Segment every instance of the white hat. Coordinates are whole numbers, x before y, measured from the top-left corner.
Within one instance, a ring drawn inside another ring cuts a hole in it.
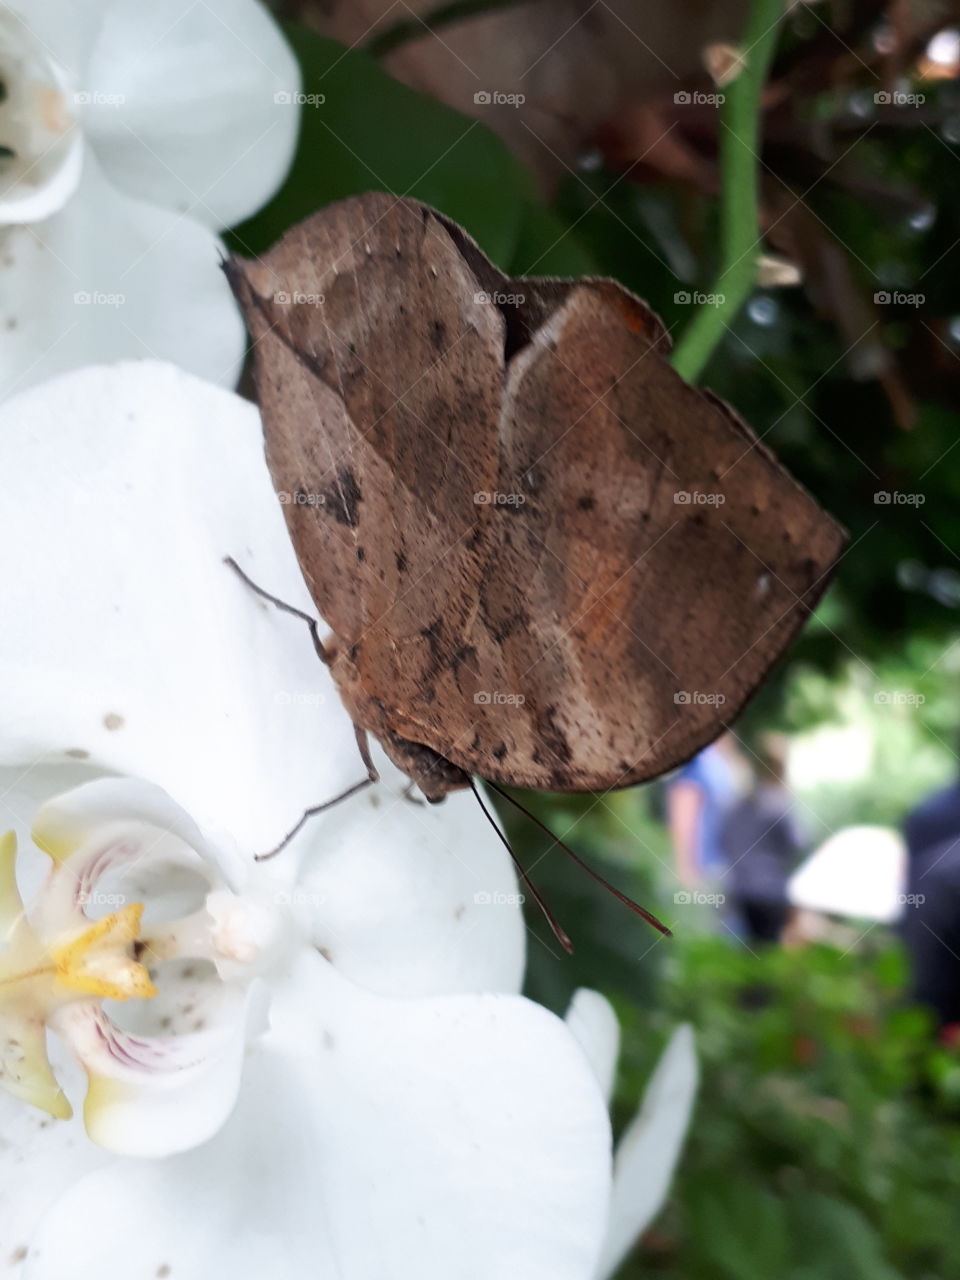
[[[891,923],[902,914],[906,884],[906,856],[903,838],[896,830],[880,826],[858,825],[845,828],[833,834],[797,868],[788,881],[787,892],[791,905],[824,913]]]

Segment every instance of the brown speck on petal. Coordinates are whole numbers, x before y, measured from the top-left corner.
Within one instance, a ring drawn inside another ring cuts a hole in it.
[[[123,716],[118,713],[111,712],[104,715],[103,722],[105,728],[110,731],[115,731],[121,729],[125,724],[125,720]]]
[[[83,748],[70,748],[65,750],[65,755],[73,759],[80,760],[84,760],[89,759],[90,755],[89,751]]]

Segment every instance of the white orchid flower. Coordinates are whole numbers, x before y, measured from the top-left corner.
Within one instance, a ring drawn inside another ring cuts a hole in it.
[[[646,1087],[638,1111],[621,1135],[615,1154],[613,1189],[605,1242],[594,1280],[610,1280],[663,1206],[683,1148],[697,1092],[699,1072],[692,1027],[684,1023],[675,1029]],[[567,1023],[590,1061],[607,1102],[612,1098],[620,1042],[619,1024],[610,1003],[597,991],[582,989],[576,992],[567,1014]]]
[[[0,1059],[0,1277],[4,1280],[85,1280],[92,1275],[207,1280],[260,1280],[264,1274],[344,1280],[590,1280],[600,1254],[610,1195],[609,1120],[590,1062],[564,1023],[519,995],[524,941],[512,867],[467,793],[430,808],[403,797],[405,780],[382,761],[385,781],[318,816],[275,859],[259,862],[305,809],[364,776],[350,724],[302,624],[259,600],[222,562],[232,554],[260,584],[297,606],[310,607],[263,460],[259,418],[253,405],[169,366],[151,363],[76,370],[0,405],[0,459],[6,494],[0,513],[0,809],[7,834],[0,855]]]
[[[243,326],[221,270],[218,231],[237,224],[257,210],[279,186],[292,158],[298,124],[299,69],[276,24],[257,0],[0,0],[0,265],[1,397],[83,363],[131,357],[165,358],[221,384],[234,385],[246,346]]]

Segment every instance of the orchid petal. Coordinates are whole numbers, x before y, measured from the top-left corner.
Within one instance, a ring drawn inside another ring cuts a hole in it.
[[[409,781],[377,752],[376,763],[384,782],[336,806],[320,820],[309,844],[311,854],[298,879],[298,892],[305,901],[316,903],[311,940],[348,978],[382,995],[425,995],[477,991],[520,991],[524,960],[524,931],[514,868],[500,841],[484,819],[472,794],[454,792],[440,805],[428,805],[410,794]]]
[[[7,488],[0,514],[0,576],[4,589],[0,657],[1,763],[31,765],[84,759],[89,767],[149,779],[192,815],[212,840],[239,848],[245,856],[272,849],[306,809],[356,781],[359,758],[350,721],[302,623],[261,602],[223,561],[236,555],[255,579],[290,604],[310,605],[264,461],[259,417],[253,405],[167,366],[145,363],[79,370],[0,405],[0,466]],[[36,502],[37,476],[42,477],[43,503]]]
[[[118,0],[110,7],[88,69],[89,87],[97,91],[83,114],[83,123],[108,177],[131,196],[195,219],[215,230],[232,226],[254,213],[278,188],[293,156],[298,128],[300,76],[297,62],[264,4],[256,0],[154,0],[146,7],[141,0]]]
[[[688,1128],[698,1083],[698,1067],[692,1028],[685,1023],[675,1030],[647,1086],[638,1112],[623,1134],[616,1150],[609,1224],[601,1261],[597,1274],[598,1280],[609,1280],[659,1211],[665,1201]]]
[[[592,1073],[561,1022],[539,1007],[514,996],[474,996],[392,1001],[361,992],[316,956],[306,956],[272,1018],[273,1031],[250,1058],[239,1108],[215,1141],[179,1157],[103,1170],[85,1178],[56,1205],[31,1243],[30,1280],[78,1280],[97,1273],[169,1274],[183,1280],[229,1275],[234,1280],[260,1280],[263,1274],[337,1276],[339,1280],[487,1280],[496,1276],[522,1276],[524,1280],[580,1280],[590,1272],[600,1248],[609,1188],[608,1122]]]
[[[587,1055],[608,1105],[612,1097],[620,1045],[620,1032],[617,1017],[609,1001],[598,992],[583,987],[575,992],[566,1016],[567,1026]]]
[[[21,1280],[30,1242],[38,1225],[46,1214],[83,1175],[106,1164],[112,1157],[85,1139],[77,1123],[57,1121],[0,1090],[0,1221],[0,1280]],[[58,1077],[68,1076],[70,1093],[81,1084],[82,1074],[65,1059],[56,1063]]]
[[[17,16],[39,48],[75,82],[80,79],[101,27],[104,14],[115,0],[43,0],[42,4],[34,0],[5,0],[4,8]]]
[[[0,394],[6,396],[69,369],[100,360],[128,357],[166,359],[211,381],[232,386],[238,377],[246,342],[242,322],[220,266],[223,248],[214,234],[194,220],[134,199],[116,189],[104,176],[89,150],[78,187],[64,207],[45,220],[8,229],[4,239],[4,300],[0,314],[4,356],[0,366]]]
[[[220,987],[218,1000],[207,1005],[217,1013],[214,1025],[199,1030],[156,1036],[133,1033],[118,1026],[95,1003],[70,1003],[55,1015],[52,1026],[71,1047],[88,1075],[88,1089],[84,1106],[84,1121],[91,1140],[122,1156],[165,1156],[197,1146],[219,1130],[233,1108],[239,1091],[246,1034],[243,991],[234,987]],[[196,999],[196,983],[180,985]]]

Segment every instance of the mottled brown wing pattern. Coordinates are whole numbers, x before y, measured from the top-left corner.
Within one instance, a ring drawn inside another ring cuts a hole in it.
[[[482,566],[469,537],[488,513],[473,502],[474,492],[497,481],[496,432],[504,327],[494,307],[476,302],[477,285],[442,225],[417,205],[375,194],[328,211],[287,235],[262,263],[243,263],[233,274],[255,341],[258,394],[264,418],[268,462],[304,574],[319,609],[342,646],[353,651],[363,684],[403,704],[404,689],[428,682],[441,645],[456,646],[477,591]]]
[[[350,711],[364,728],[424,745],[463,769],[499,782],[556,790],[599,790],[652,777],[704,745],[736,714],[814,603],[844,536],[753,438],[727,406],[683,384],[665,360],[665,334],[645,305],[611,282],[508,281],[459,228],[413,202],[374,193],[330,208],[293,231],[260,263],[235,263],[230,274],[253,329],[268,459],[306,580],[339,645],[335,673]]]
[[[448,742],[445,753],[462,767],[529,787],[558,790],[602,789],[646,780],[686,759],[735,717],[821,595],[844,534],[790,478],[727,407],[683,384],[646,333],[637,333],[601,291],[587,284],[576,290],[512,363],[500,431],[500,492],[523,499],[494,509],[496,536],[480,589],[480,606],[470,642],[477,650],[478,681],[510,714],[477,723],[467,752]]]

